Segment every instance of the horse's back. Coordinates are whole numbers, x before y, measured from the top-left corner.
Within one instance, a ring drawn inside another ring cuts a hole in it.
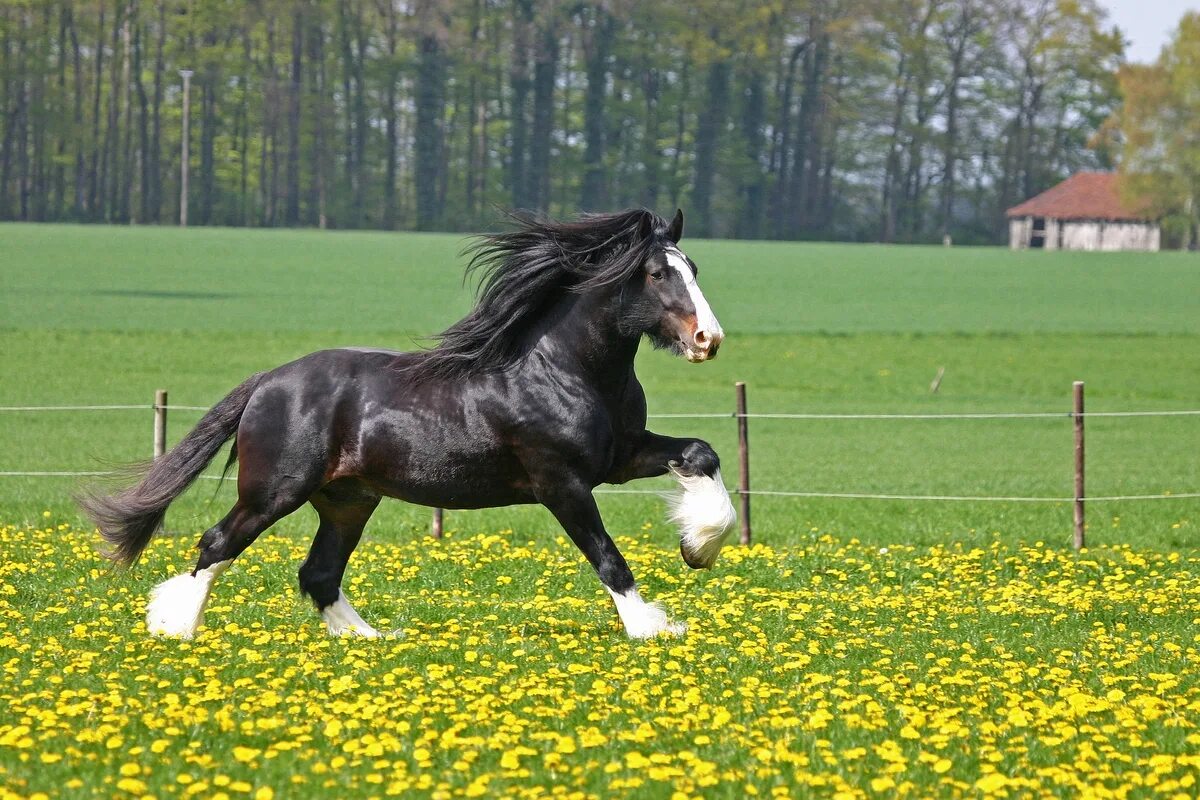
[[[321,462],[324,480],[358,479],[379,493],[421,504],[463,508],[530,502],[525,473],[505,436],[510,422],[498,403],[482,399],[492,395],[489,378],[470,388],[460,381],[414,380],[408,369],[422,354],[371,348],[342,348],[315,352],[267,373],[247,408],[239,435],[239,451],[256,447],[287,463],[302,459]]]

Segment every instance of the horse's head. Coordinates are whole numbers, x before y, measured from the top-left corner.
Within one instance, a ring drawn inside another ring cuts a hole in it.
[[[685,357],[689,362],[698,363],[715,357],[725,335],[698,284],[696,264],[678,248],[683,230],[683,211],[678,212],[666,230],[655,230],[650,226],[641,233],[655,241],[640,271],[634,275],[627,290],[629,310],[643,332],[658,346]]]

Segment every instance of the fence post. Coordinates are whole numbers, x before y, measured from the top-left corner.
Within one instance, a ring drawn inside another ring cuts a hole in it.
[[[153,455],[156,460],[166,453],[166,433],[168,394],[166,389],[160,389],[155,392],[154,410]]]
[[[1074,531],[1073,545],[1077,551],[1085,547],[1085,453],[1084,430],[1084,382],[1076,381],[1073,385],[1074,413]]]
[[[751,540],[751,521],[749,463],[748,426],[746,394],[746,384],[740,381],[735,383],[739,456],[739,491],[740,499],[740,540],[743,545],[748,545]]]
[[[442,508],[434,507],[432,512],[431,529],[431,535],[437,539],[441,539],[443,535],[443,522],[444,512]]]

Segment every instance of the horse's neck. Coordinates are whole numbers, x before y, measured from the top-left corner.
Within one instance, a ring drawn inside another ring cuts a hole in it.
[[[618,321],[619,302],[614,292],[603,292],[564,295],[549,313],[536,345],[555,365],[563,369],[576,370],[597,382],[602,391],[621,391],[631,372],[634,358],[637,352],[640,337],[620,333]]]

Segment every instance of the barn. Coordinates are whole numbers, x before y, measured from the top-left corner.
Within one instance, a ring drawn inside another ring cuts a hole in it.
[[[1160,247],[1160,229],[1158,223],[1144,212],[1123,202],[1118,191],[1116,174],[1104,172],[1081,172],[1028,200],[1007,210],[1011,249],[1116,250],[1158,251]]]

